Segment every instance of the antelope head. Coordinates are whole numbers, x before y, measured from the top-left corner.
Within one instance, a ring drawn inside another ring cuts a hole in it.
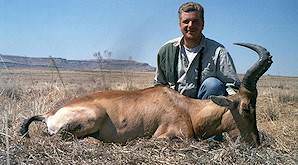
[[[232,117],[236,124],[237,128],[240,132],[241,138],[246,142],[251,144],[255,144],[256,146],[260,145],[260,140],[257,127],[256,120],[256,101],[258,92],[256,86],[258,80],[268,69],[271,66],[272,62],[270,53],[264,48],[260,46],[252,44],[244,43],[234,43],[237,45],[243,46],[251,49],[255,51],[259,56],[259,60],[252,66],[248,70],[245,74],[241,83],[241,85],[238,93],[229,97],[217,96],[212,96],[211,99],[213,102],[221,106],[223,106],[229,109]]]

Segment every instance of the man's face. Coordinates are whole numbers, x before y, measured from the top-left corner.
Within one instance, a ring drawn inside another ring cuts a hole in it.
[[[199,14],[199,12],[182,12],[180,16],[180,20],[179,23],[180,29],[183,34],[184,38],[187,40],[200,40],[202,34],[203,26],[204,28],[204,23]]]

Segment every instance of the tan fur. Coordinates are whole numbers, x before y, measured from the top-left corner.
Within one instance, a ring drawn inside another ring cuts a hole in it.
[[[62,108],[56,111],[49,112],[44,115],[50,134],[58,133],[60,129],[65,128],[65,126],[76,125],[81,127],[77,130],[65,129],[78,137],[84,137],[96,132],[98,139],[109,142],[124,142],[139,137],[170,138],[176,137],[187,138],[195,137],[206,138],[214,135],[229,130],[222,125],[233,125],[233,121],[228,113],[226,108],[218,106],[210,100],[200,100],[188,98],[169,88],[159,86],[130,92],[120,91],[114,91],[98,92],[79,98],[73,100]]]

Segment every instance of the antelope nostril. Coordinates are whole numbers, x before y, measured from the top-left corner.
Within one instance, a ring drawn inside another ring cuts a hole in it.
[[[243,112],[250,113],[250,109],[245,108],[241,110],[245,111]]]

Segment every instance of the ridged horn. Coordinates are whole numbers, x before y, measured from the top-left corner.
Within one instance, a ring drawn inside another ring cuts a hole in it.
[[[269,68],[273,62],[272,61],[272,57],[268,51],[263,47],[255,44],[245,43],[235,43],[233,44],[245,47],[246,47],[255,51],[259,56],[259,60],[253,65],[248,69],[244,76],[242,81],[242,85],[247,89],[251,91],[254,90],[256,90],[256,84],[259,79]]]

